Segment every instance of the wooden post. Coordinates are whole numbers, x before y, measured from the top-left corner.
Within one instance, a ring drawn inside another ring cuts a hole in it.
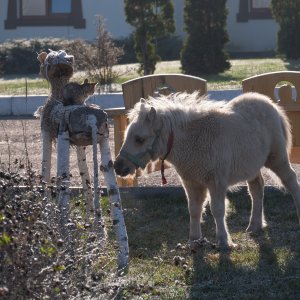
[[[42,130],[42,181],[43,181],[47,184],[49,184],[50,181],[51,165],[52,143],[52,139],[50,134],[48,131]]]
[[[115,116],[114,117],[114,131],[115,151],[115,155],[116,157],[119,153],[124,140],[124,138],[125,130],[128,124],[128,121],[126,115],[117,115]],[[118,177],[117,180],[119,186],[126,187],[133,186],[137,186],[137,181],[136,177],[132,178],[126,178],[126,179]]]
[[[93,157],[94,175],[94,209],[94,226],[96,230],[97,228],[97,233],[100,234],[100,237],[105,239],[106,235],[106,233],[103,226],[102,215],[102,211],[100,203],[100,199],[101,195],[100,196],[99,177],[98,167],[97,150],[97,134],[98,130],[97,125],[97,120],[95,116],[93,115],[88,115],[87,118],[87,122],[91,128],[92,134]]]
[[[81,146],[76,146],[77,154],[77,158],[78,166],[82,182],[83,189],[83,193],[86,199],[87,204],[86,209],[86,220],[88,221],[91,211],[93,211],[93,204],[92,206],[93,198],[93,193],[92,193],[90,177],[89,172],[87,165],[86,158],[85,147]]]
[[[106,136],[102,136],[100,139],[100,143],[101,163],[100,170],[103,171],[105,179],[107,185],[107,189],[110,201],[111,212],[111,216],[117,240],[119,246],[118,259],[118,266],[119,272],[121,272],[128,267],[129,252],[128,239],[127,232],[122,209],[120,195],[113,166],[109,144],[108,131]]]
[[[69,213],[69,200],[70,196],[69,189],[69,151],[70,147],[69,134],[64,118],[60,123],[58,136],[57,141],[57,187],[59,195],[58,204],[59,204],[59,208],[61,212],[61,224],[64,233],[66,233],[66,229],[65,226],[67,222]]]

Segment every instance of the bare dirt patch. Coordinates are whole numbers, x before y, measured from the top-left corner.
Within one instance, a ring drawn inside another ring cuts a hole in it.
[[[20,164],[25,163],[26,157],[26,147],[27,145],[28,158],[32,166],[32,170],[39,174],[40,174],[41,164],[42,143],[41,138],[40,121],[36,119],[14,120],[0,120],[0,168],[7,171],[10,165],[11,171],[16,171]],[[73,186],[79,186],[82,184],[77,166],[76,148],[71,147],[70,152],[70,162],[71,184]],[[138,181],[140,186],[161,186],[161,179],[160,170],[152,173],[141,176]],[[166,177],[169,186],[176,186],[181,185],[180,181],[174,169],[172,167],[165,170]],[[110,121],[110,142],[112,157],[115,158],[114,147],[114,130],[113,121]],[[53,144],[51,176],[55,176],[56,172],[56,146]],[[279,183],[271,177],[269,172],[264,170],[265,185],[275,185]],[[92,147],[87,147],[87,161],[91,174],[93,169],[92,162]],[[292,164],[297,174],[299,181],[300,179],[300,165]],[[103,184],[103,179],[101,176],[101,184]]]
[[[5,170],[17,171],[20,166],[26,162],[26,151],[28,154],[28,158],[32,168],[32,170],[40,175],[42,154],[42,146],[40,124],[40,120],[34,119],[26,119],[18,120],[0,120],[0,169]],[[76,149],[71,146],[70,153],[70,160],[71,186],[77,186],[81,185],[81,181],[77,165]],[[161,185],[161,180],[160,171],[149,174],[147,174],[139,178],[139,185],[144,186],[157,186]],[[173,169],[166,169],[165,173],[169,185],[181,185],[178,177]],[[56,172],[56,146],[53,144],[51,176],[55,176]],[[114,131],[113,123],[111,120],[110,125],[110,142],[112,157],[115,158],[114,147],[114,139],[113,141]],[[87,161],[91,174],[93,169],[92,162],[92,147],[87,147]]]

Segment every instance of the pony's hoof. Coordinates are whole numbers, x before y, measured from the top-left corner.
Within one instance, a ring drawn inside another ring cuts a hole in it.
[[[236,244],[231,242],[229,243],[223,243],[217,244],[217,249],[221,252],[229,252],[237,248],[239,246]]]
[[[261,231],[262,231],[262,230],[264,226],[263,226],[260,224],[252,224],[248,226],[246,230],[247,233],[257,233]]]
[[[204,236],[203,238],[202,238],[195,240],[189,240],[188,245],[190,249],[190,250],[192,253],[196,253],[198,249],[204,246],[204,245],[211,244]]]

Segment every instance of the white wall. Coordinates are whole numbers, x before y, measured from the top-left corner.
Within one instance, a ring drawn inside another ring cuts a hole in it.
[[[37,96],[28,96],[27,98],[24,96],[0,96],[0,116],[7,116],[32,115],[36,111],[38,107],[44,105],[47,99],[47,95],[39,95]],[[104,109],[111,108],[124,107],[124,103],[122,93],[112,93],[108,94],[104,94],[98,95],[96,94],[90,97],[89,103],[98,105]]]
[[[86,21],[86,29],[75,29],[71,27],[17,27],[17,29],[4,30],[4,22],[7,16],[7,6],[8,0],[0,0],[0,43],[7,39],[50,37],[58,37],[70,39],[76,38],[80,38],[88,40],[93,40],[96,35],[96,15],[103,15],[106,19],[106,27],[111,33],[113,37],[117,38],[126,36],[132,32],[132,28],[125,22],[124,5],[123,0],[83,0],[83,15]],[[236,23],[236,15],[238,11],[239,0],[227,0],[229,11],[227,26],[230,40],[228,47],[229,51],[244,52],[267,51],[276,49],[276,41],[278,25],[274,20],[250,20],[244,23]],[[184,0],[173,0],[175,7],[176,31],[176,35],[184,35],[183,27],[184,25],[183,18]]]
[[[39,106],[43,106],[47,99],[47,95],[40,95],[38,96],[28,96],[27,98],[24,96],[0,96],[0,117],[27,115],[28,116],[32,116]],[[102,109],[115,108],[123,108],[124,106],[123,93],[108,93],[106,94],[95,94],[89,98],[88,103],[93,104],[99,105]],[[208,95],[211,99],[218,100],[229,100],[241,94],[243,90],[239,89],[234,89],[230,90],[226,90],[208,91]]]
[[[183,36],[185,35],[184,28],[184,18],[183,14],[184,10],[184,1],[182,0],[173,0],[174,8],[174,17],[176,25],[175,34],[179,36]]]
[[[106,27],[114,37],[118,37],[127,36],[132,30],[129,24],[126,24],[123,4],[123,0],[83,0],[83,16],[86,21],[86,28],[80,29],[75,29],[71,26],[58,26],[48,27],[42,26],[38,27],[22,26],[15,29],[4,29],[4,22],[7,17],[7,5],[9,0],[0,0],[0,43],[8,39],[28,38],[55,37],[65,38],[69,39],[80,38],[88,40],[93,40],[96,36],[96,15],[103,15],[106,19]]]
[[[241,23],[236,21],[236,16],[239,9],[239,0],[227,0],[228,13],[227,22],[227,28],[230,42],[227,45],[229,51],[234,52],[265,52],[275,50],[277,45],[277,33],[279,26],[273,19],[259,20],[255,20],[251,19],[246,22]],[[184,4],[184,0],[173,0],[175,5],[176,33],[181,36],[185,36],[184,27],[184,19],[183,14]]]
[[[259,20],[254,20],[249,19],[248,22],[237,22],[236,17],[239,7],[239,0],[228,0],[227,3],[229,12],[227,20],[227,27],[229,35],[230,41],[228,44],[228,50],[236,52],[252,52],[271,51],[276,49],[277,43],[277,37],[278,25],[273,19]]]
[[[132,27],[127,23],[125,19],[124,4],[124,0],[82,0],[82,2],[91,2],[87,5],[83,5],[83,15],[86,21],[87,28],[93,32],[92,34],[88,33],[87,32],[87,36],[83,36],[81,37],[89,40],[94,39],[96,35],[95,26],[96,15],[102,15],[106,20],[106,26],[108,30],[114,38],[124,37],[128,36],[132,31]]]

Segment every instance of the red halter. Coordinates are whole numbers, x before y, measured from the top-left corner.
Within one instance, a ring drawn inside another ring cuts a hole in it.
[[[164,160],[166,159],[170,152],[172,148],[174,139],[174,135],[172,129],[171,131],[168,138],[167,145],[167,152],[163,158],[161,160],[161,171],[162,181],[162,185],[168,184],[167,183],[167,181],[164,175]]]

